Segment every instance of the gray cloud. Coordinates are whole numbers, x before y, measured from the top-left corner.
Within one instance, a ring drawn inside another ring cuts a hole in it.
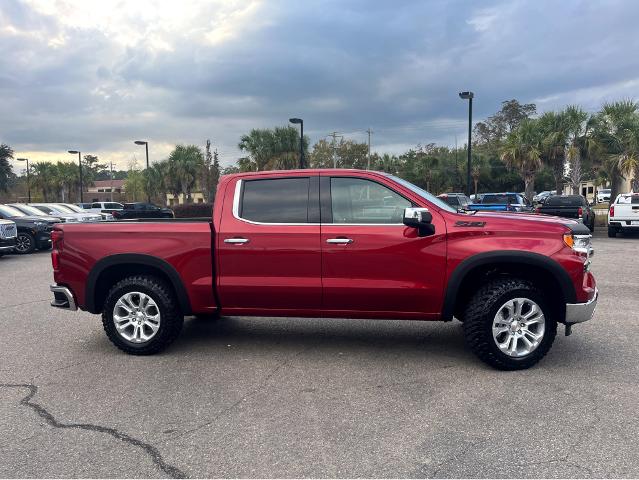
[[[199,19],[160,39],[167,48],[158,48],[154,21],[124,11],[124,26],[140,36],[123,43],[121,35],[99,24],[73,26],[63,21],[69,9],[43,13],[28,2],[3,2],[0,8],[0,31],[0,89],[5,113],[0,120],[0,139],[20,151],[62,152],[71,147],[97,152],[104,157],[135,150],[130,141],[140,136],[151,140],[154,156],[162,156],[173,142],[201,143],[212,137],[228,162],[236,158],[238,136],[252,128],[285,124],[289,115],[303,116],[306,129],[315,140],[334,130],[357,131],[353,136],[362,139],[361,130],[371,126],[375,131],[373,142],[382,152],[429,141],[452,143],[455,134],[463,138],[466,105],[457,98],[457,91],[470,88],[476,92],[476,119],[494,113],[503,99],[538,100],[540,109],[550,109],[577,101],[594,110],[604,100],[633,96],[639,79],[639,38],[635,33],[639,4],[633,1],[479,2],[419,2],[268,2],[257,7],[253,15],[233,24],[230,36],[217,43],[201,42],[218,10],[207,3],[193,5]]]

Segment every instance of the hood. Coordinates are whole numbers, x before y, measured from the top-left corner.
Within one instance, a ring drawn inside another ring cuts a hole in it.
[[[11,220],[17,223],[20,222],[34,222],[38,221],[39,222],[48,223],[48,219],[40,216],[24,215],[26,216],[16,217],[11,217]]]
[[[485,218],[486,220],[493,219],[518,220],[522,220],[545,223],[563,224],[569,228],[569,225],[574,224],[579,224],[578,221],[554,216],[526,213],[493,212],[491,211],[478,211],[478,213],[471,216],[473,220],[478,220],[481,218]]]

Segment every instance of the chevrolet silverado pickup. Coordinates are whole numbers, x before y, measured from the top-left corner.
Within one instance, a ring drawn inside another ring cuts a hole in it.
[[[107,337],[120,349],[130,354],[147,355],[164,350],[179,334],[185,316],[335,317],[339,318],[462,321],[466,343],[481,360],[498,369],[511,370],[527,368],[538,362],[551,348],[559,324],[564,324],[568,335],[573,325],[592,318],[598,297],[595,279],[590,271],[591,237],[585,225],[571,220],[536,215],[486,212],[459,212],[440,199],[401,178],[380,172],[332,169],[239,173],[220,178],[211,220],[160,219],[88,224],[57,224],[53,233],[52,260],[55,284],[51,286],[54,307],[100,314]]]
[[[608,237],[614,238],[619,233],[634,231],[639,231],[639,193],[619,194],[609,208],[608,221]]]

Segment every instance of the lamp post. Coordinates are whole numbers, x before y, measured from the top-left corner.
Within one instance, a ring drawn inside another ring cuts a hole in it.
[[[305,166],[304,150],[303,139],[303,120],[299,118],[291,118],[290,117],[289,122],[295,124],[300,124],[300,159],[299,168],[304,170]]]
[[[137,140],[133,142],[137,145],[144,145],[145,147],[146,159],[146,169],[147,183],[148,181],[149,157],[148,148],[148,141],[145,141]],[[147,190],[147,203],[151,203],[150,194],[148,190],[148,184],[147,184],[145,189]]]
[[[25,161],[26,163],[27,180],[28,198],[28,203],[31,203],[30,179],[29,164],[29,160],[26,158],[19,158],[16,160],[21,161]]]
[[[471,194],[471,152],[472,146],[471,142],[472,126],[472,104],[474,96],[474,93],[470,91],[466,91],[458,93],[460,98],[469,101],[468,119],[468,133],[467,156],[467,184],[466,193],[469,198]]]
[[[79,175],[80,185],[80,203],[83,203],[83,181],[82,172],[81,157],[81,153],[80,151],[72,150],[68,150],[68,153],[73,154],[77,154],[78,156]]]

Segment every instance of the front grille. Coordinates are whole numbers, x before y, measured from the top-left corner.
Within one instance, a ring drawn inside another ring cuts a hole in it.
[[[1,224],[0,227],[0,238],[6,239],[9,238],[13,238],[17,236],[17,232],[16,225],[14,224]]]

